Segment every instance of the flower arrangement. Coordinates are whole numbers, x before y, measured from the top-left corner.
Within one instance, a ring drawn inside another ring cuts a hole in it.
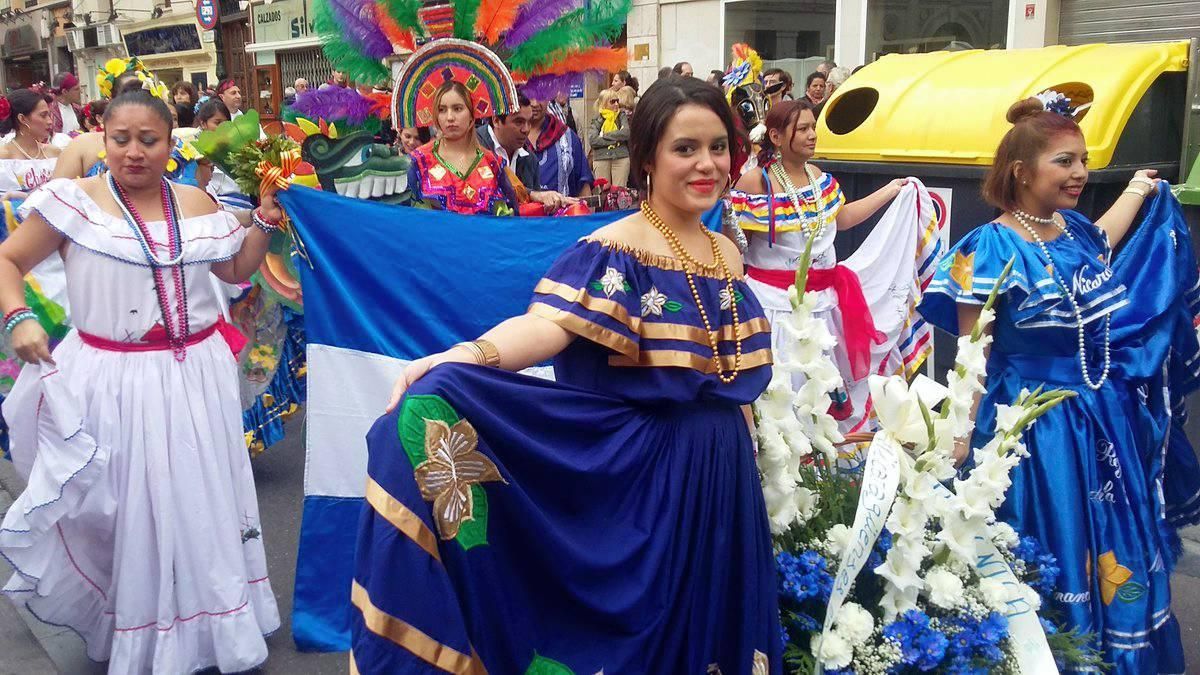
[[[784,327],[789,347],[777,355],[774,379],[755,406],[759,465],[776,554],[786,666],[789,672],[874,673],[1016,673],[1099,665],[1088,635],[1062,630],[1041,612],[1043,600],[1051,597],[1059,572],[1055,558],[994,516],[1010,484],[1009,472],[1027,454],[1020,437],[1038,417],[1074,394],[1061,391],[1025,392],[1010,406],[999,406],[994,437],[974,453],[975,467],[967,477],[958,476],[953,452],[955,440],[973,432],[972,407],[986,370],[987,326],[994,318],[995,291],[988,300],[972,333],[959,338],[957,363],[944,385],[920,375],[911,384],[899,376],[871,378],[878,425],[860,472],[848,470],[839,446],[845,443],[829,410],[830,396],[841,384],[840,375],[826,354],[836,341],[813,314],[816,294],[796,292],[805,287],[812,242],[802,257],[791,294],[793,310]]]

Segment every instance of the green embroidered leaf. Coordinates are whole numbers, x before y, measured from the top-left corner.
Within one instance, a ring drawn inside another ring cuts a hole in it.
[[[1147,590],[1145,586],[1133,581],[1129,581],[1121,586],[1117,593],[1117,598],[1124,603],[1132,603],[1138,601],[1146,594]]]
[[[477,546],[487,545],[488,502],[486,490],[480,485],[476,484],[470,487],[473,499],[473,516],[471,520],[464,521],[460,526],[456,541],[467,551]]]
[[[564,664],[540,655],[535,652],[534,658],[523,675],[574,675],[574,671]]]
[[[677,301],[670,300],[665,303],[663,307],[666,310],[672,312],[677,312],[681,311],[682,307],[681,303]]]
[[[740,303],[744,300],[744,295],[740,291],[734,290],[734,296],[735,302]]]
[[[398,434],[407,455],[414,468],[428,459],[425,450],[425,423],[427,419],[444,421],[449,427],[455,424],[461,419],[450,405],[441,397],[434,395],[420,395],[406,397],[398,421]]]
[[[598,281],[594,281],[589,284],[590,288],[596,291],[603,291],[603,285]]]

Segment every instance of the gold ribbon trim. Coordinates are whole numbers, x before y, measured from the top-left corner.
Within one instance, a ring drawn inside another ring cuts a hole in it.
[[[569,332],[606,347],[631,358],[636,358],[639,349],[637,344],[631,339],[596,323],[565,310],[540,302],[533,302],[528,309],[528,313],[553,322]]]
[[[281,190],[288,189],[294,177],[294,172],[302,161],[300,148],[291,148],[280,153],[280,164],[277,166],[264,159],[255,167],[255,173],[260,179],[260,195],[273,187]]]
[[[414,512],[393,497],[375,481],[368,477],[365,495],[366,500],[377,513],[436,560],[440,560],[436,536]]]
[[[553,295],[572,303],[580,305],[586,310],[604,314],[623,324],[633,332],[638,333],[642,322],[639,317],[631,317],[627,309],[616,301],[593,296],[584,288],[578,288],[548,279],[543,278],[535,287],[534,294]]]
[[[375,634],[390,641],[421,659],[427,663],[448,673],[467,675],[484,675],[486,670],[475,654],[467,655],[438,642],[417,628],[397,617],[392,616],[381,610],[373,604],[366,589],[355,580],[352,585],[351,603],[361,612],[366,628]]]

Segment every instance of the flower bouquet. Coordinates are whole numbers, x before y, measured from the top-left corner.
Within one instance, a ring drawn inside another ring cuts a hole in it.
[[[879,427],[860,462],[858,452],[842,453],[845,441],[829,411],[831,396],[843,382],[827,352],[837,343],[815,312],[816,294],[796,292],[805,287],[812,242],[798,268],[786,330],[789,347],[777,355],[774,378],[755,406],[759,466],[776,553],[786,670],[790,672],[883,673],[1041,673],[1100,664],[1087,635],[1060,630],[1050,616],[1039,616],[1043,601],[1052,595],[1059,572],[1054,557],[994,517],[1010,484],[1010,471],[1027,453],[1021,435],[1039,416],[1074,394],[1061,391],[1023,392],[1016,402],[998,408],[995,436],[974,453],[975,467],[967,477],[958,476],[953,452],[956,438],[968,438],[973,430],[972,406],[981,392],[996,292],[989,298],[972,333],[959,338],[957,364],[944,386],[921,374],[911,384],[899,376],[871,378],[870,385]]]

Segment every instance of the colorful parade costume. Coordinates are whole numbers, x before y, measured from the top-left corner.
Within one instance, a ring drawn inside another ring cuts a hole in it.
[[[1039,247],[998,222],[982,225],[963,238],[943,261],[919,310],[927,320],[948,331],[958,332],[957,304],[982,305],[1009,259],[1015,264],[1001,291],[974,446],[986,442],[995,424],[996,404],[1010,404],[1023,389],[1062,388],[1077,394],[1038,419],[1024,439],[1030,454],[1012,472],[1013,483],[1000,515],[1019,531],[1034,536],[1055,555],[1062,572],[1055,597],[1068,626],[1097,636],[1104,657],[1120,673],[1185,673],[1178,623],[1171,612],[1169,580],[1173,557],[1173,533],[1163,517],[1162,483],[1176,480],[1177,494],[1195,495],[1199,476],[1171,476],[1182,467],[1166,450],[1171,423],[1169,401],[1194,389],[1200,353],[1192,323],[1200,308],[1197,272],[1189,234],[1177,204],[1163,183],[1110,269],[1111,252],[1104,233],[1077,212],[1062,211],[1067,233],[1044,244],[1052,262]],[[1080,360],[1082,340],[1088,375],[1085,380]],[[1080,335],[1078,316],[1086,328]]]
[[[281,625],[267,574],[253,478],[242,436],[236,365],[218,319],[221,302],[209,281],[211,263],[230,259],[240,247],[245,231],[226,213],[180,219],[177,234],[164,222],[145,223],[149,246],[131,223],[105,212],[74,182],[56,179],[37,192],[23,205],[24,214],[34,211],[69,240],[65,263],[75,329],[53,352],[56,365],[25,366],[2,410],[12,429],[13,462],[29,483],[0,525],[0,551],[17,571],[3,590],[43,621],[72,628],[84,638],[90,658],[109,661],[109,673],[190,672],[214,666],[225,672],[248,671],[268,655],[263,636]],[[161,296],[186,298],[187,318],[175,311],[163,316]],[[181,261],[151,273],[150,257]],[[186,348],[169,337],[187,335]]]
[[[733,189],[731,196],[734,223],[749,236],[745,254],[748,282],[772,323],[774,347],[779,350],[790,337],[787,319],[792,310],[787,289],[795,283],[795,270],[811,233],[816,232],[807,290],[820,293],[817,310],[839,342],[830,355],[838,365],[845,386],[833,411],[844,431],[858,431],[869,425],[871,409],[867,379],[870,374],[915,373],[932,348],[931,330],[914,311],[923,289],[932,277],[940,250],[939,227],[927,189],[914,178],[887,210],[854,255],[839,264],[834,246],[837,233],[836,217],[846,200],[835,178],[825,173],[798,187],[794,196],[772,189],[769,171],[760,169],[768,194],[752,194]]]
[[[770,328],[748,286],[736,279],[731,298],[722,275],[609,241],[585,238],[565,252],[535,288],[530,311],[575,334],[576,340],[554,359],[556,382],[476,366],[438,366],[410,389],[397,412],[381,418],[370,433],[367,499],[359,535],[354,578],[353,660],[362,674],[407,672],[704,673],[781,673],[776,585],[769,534],[753,449],[740,406],[755,400],[770,379]],[[731,383],[720,379],[684,269],[690,270],[719,340],[724,379],[735,361],[731,303],[737,303],[741,339],[741,370]]]
[[[513,212],[517,203],[517,198],[504,167],[500,160],[489,150],[478,148],[476,159],[466,171],[461,173],[442,159],[439,154],[439,141],[434,141],[414,150],[410,155],[412,162],[409,169],[408,184],[415,200],[436,208],[466,215],[480,214],[499,215]]]

